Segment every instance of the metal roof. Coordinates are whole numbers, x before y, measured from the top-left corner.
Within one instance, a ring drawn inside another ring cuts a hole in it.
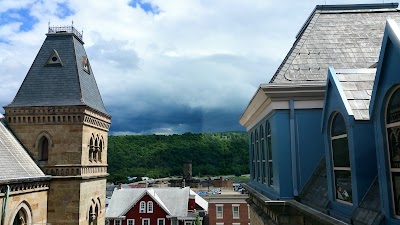
[[[188,204],[190,191],[190,187],[182,188],[170,188],[137,188],[117,189],[114,191],[106,213],[106,217],[110,218],[114,218],[121,217],[133,207],[146,194],[150,195],[170,216],[175,217],[188,217]],[[204,201],[199,204],[197,197],[195,202],[200,205],[204,205]]]
[[[65,106],[86,105],[100,112],[107,114],[90,65],[84,70],[84,63],[87,57],[83,44],[73,33],[49,33],[38,53],[21,86],[13,101],[6,107],[33,106]],[[57,63],[51,64],[50,58],[55,51],[59,57],[62,63]]]
[[[367,68],[377,62],[378,60],[386,19],[389,17],[400,21],[400,14],[396,8],[398,3],[390,3],[388,4],[372,4],[350,5],[317,6],[299,32],[292,47],[272,78],[270,83],[285,83],[316,82],[325,81],[328,67],[341,68]]]

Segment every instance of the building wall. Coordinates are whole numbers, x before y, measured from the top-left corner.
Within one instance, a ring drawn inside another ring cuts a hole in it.
[[[150,220],[150,225],[157,225],[157,219],[160,218],[165,218],[165,225],[171,225],[171,220],[166,218],[167,214],[162,207],[157,204],[150,196],[146,194],[146,195],[142,197],[142,199],[138,201],[137,202],[125,215],[126,219],[122,220],[122,225],[127,225],[127,219],[133,219],[135,220],[134,224],[137,225],[142,225],[142,219],[147,218],[151,219]],[[152,200],[153,204],[153,213],[139,213],[140,205],[140,201],[145,201],[146,203],[146,211],[147,209],[147,202]],[[114,220],[110,220],[110,225],[114,225]]]
[[[26,205],[30,210],[32,220],[32,224],[47,224],[47,198],[48,200],[47,192],[47,188],[40,187],[39,187],[25,191],[20,190],[18,191],[11,191],[8,201],[6,211],[5,220],[5,225],[12,225],[12,223],[21,206]],[[0,216],[2,213],[3,206],[5,203],[5,196],[0,194]]]
[[[218,223],[224,223],[224,225],[231,225],[234,223],[240,223],[240,225],[248,225],[250,222],[249,211],[249,207],[246,201],[248,195],[240,194],[236,194],[232,195],[228,194],[222,194],[218,195],[208,195],[203,197],[208,203],[208,215],[209,225],[215,225]],[[239,205],[239,219],[233,218],[233,205]],[[223,206],[223,218],[217,218],[217,214],[216,209],[217,205]]]
[[[97,217],[97,225],[104,225],[105,221],[105,199],[106,183],[106,179],[101,178],[99,179],[91,179],[80,183],[80,193],[79,216],[79,224],[87,224],[88,213],[91,206],[93,207],[94,211],[97,204],[99,211]]]
[[[251,182],[252,186],[262,193],[273,199],[292,198],[298,194],[304,186],[310,177],[312,173],[324,155],[324,146],[323,137],[321,131],[321,109],[294,109],[292,118],[290,110],[275,110],[270,116],[265,119],[250,132],[254,134],[255,129],[260,135],[260,124],[265,129],[266,125],[266,121],[269,121],[271,128],[272,156],[273,164],[273,186],[261,182],[258,178],[259,169],[256,169],[256,173],[251,176],[255,178]],[[295,184],[293,186],[293,179],[296,175]],[[306,159],[308,163],[301,163]],[[291,155],[294,150],[294,157]],[[250,152],[252,151],[250,143]],[[264,144],[265,148],[268,144]]]
[[[84,106],[72,106],[70,107],[36,107],[14,108],[6,108],[6,119],[11,129],[23,145],[45,173],[53,176],[50,185],[48,207],[48,222],[54,224],[87,224],[89,220],[89,212],[90,206],[98,206],[98,224],[104,224],[105,212],[105,196],[107,169],[107,144],[108,130],[110,122],[109,118],[93,111]],[[103,148],[101,152],[101,160],[89,160],[90,137],[92,137],[103,140]],[[49,141],[49,155],[47,161],[39,161],[39,140],[44,135]]]

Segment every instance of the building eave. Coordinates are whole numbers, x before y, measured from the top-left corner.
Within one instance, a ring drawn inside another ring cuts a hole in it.
[[[306,83],[270,84],[262,84],[254,95],[241,117],[239,121],[242,126],[246,127],[247,132],[250,130],[263,119],[269,115],[273,110],[280,109],[289,109],[289,100],[295,100],[295,109],[310,108],[322,108],[326,82],[312,82]]]

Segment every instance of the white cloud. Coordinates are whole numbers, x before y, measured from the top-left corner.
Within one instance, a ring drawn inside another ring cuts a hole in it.
[[[270,0],[235,1],[227,0],[151,0],[145,1],[159,7],[160,14],[145,13],[140,7],[132,8],[127,0],[100,1],[96,0],[46,1],[0,1],[0,13],[12,9],[29,8],[29,16],[38,21],[30,31],[20,32],[21,24],[18,20],[18,15],[9,15],[17,21],[0,24],[0,54],[1,94],[0,103],[4,105],[11,101],[18,89],[45,37],[49,20],[54,25],[69,25],[73,20],[77,30],[84,30],[83,37],[92,67],[105,103],[109,110],[118,113],[112,116],[114,120],[131,117],[139,118],[143,114],[166,110],[176,106],[200,109],[205,112],[221,109],[240,115],[260,83],[267,83],[286,54],[295,39],[296,34],[316,4],[324,4],[324,0],[308,1],[283,0],[278,2]],[[114,130],[118,132],[144,133],[148,132],[165,133],[188,131],[190,126],[177,121],[173,124],[155,124],[146,130]],[[326,1],[331,4],[347,2]],[[65,12],[73,14],[65,16]]]

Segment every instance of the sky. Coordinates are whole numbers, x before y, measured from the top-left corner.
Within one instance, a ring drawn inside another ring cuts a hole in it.
[[[178,134],[185,133],[242,131],[246,130],[238,122],[241,115],[260,84],[268,83],[295,40],[295,36],[316,5],[320,4],[349,4],[349,1],[327,0],[279,0],[117,0],[110,1],[90,0],[18,0],[0,0],[0,106],[5,106],[10,103],[16,94],[36,55],[46,36],[48,25],[73,25],[78,30],[83,32],[84,45],[107,111],[112,116],[111,135],[139,134]],[[350,3],[382,3],[383,1],[355,1]],[[5,113],[2,107],[0,113]]]

